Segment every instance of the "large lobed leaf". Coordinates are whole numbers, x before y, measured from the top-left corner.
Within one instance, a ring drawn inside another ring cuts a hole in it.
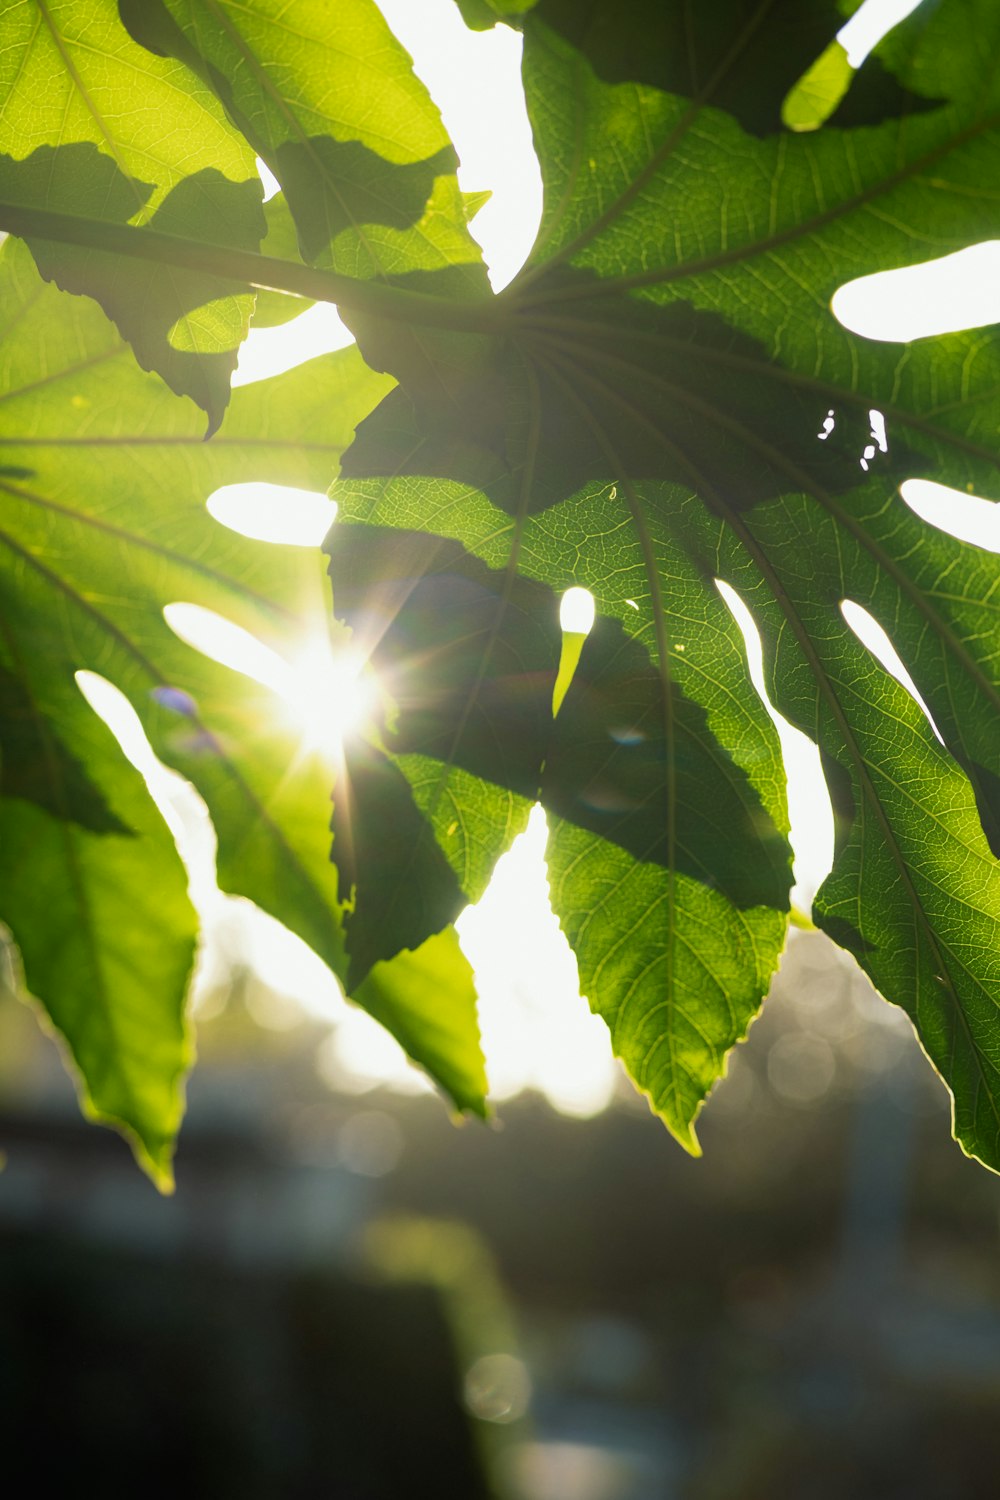
[[[659,676],[661,735],[648,738],[650,718],[618,711],[580,726],[575,758],[604,733],[605,769],[622,760],[612,723],[640,733],[656,770],[643,796],[617,794],[604,825],[554,804],[575,778],[537,750],[534,789],[556,814],[549,845],[553,903],[578,954],[584,988],[634,1075],[680,1139],[759,1001],[780,947],[786,883],[768,877],[764,854],[783,826],[772,735],[739,667],[739,645],[711,587],[718,575],[739,589],[763,631],[772,694],[779,708],[821,744],[839,822],[837,860],[815,903],[816,921],[854,953],[886,997],[906,1007],[955,1097],[955,1131],[966,1150],[1000,1167],[998,793],[996,561],[916,520],[897,492],[902,479],[927,476],[989,497],[996,493],[997,338],[986,331],[898,349],[851,335],[829,313],[830,295],[850,276],[916,261],[994,232],[1000,113],[989,57],[1000,19],[982,0],[944,0],[898,29],[848,91],[831,127],[795,134],[781,127],[783,100],[837,29],[836,7],[735,0],[723,7],[571,5],[544,0],[523,17],[526,91],[547,195],[541,231],[527,268],[502,297],[506,334],[485,374],[469,361],[460,422],[450,424],[408,377],[405,349],[385,362],[403,382],[361,430],[336,491],[349,518],[367,528],[368,576],[395,575],[400,545],[385,528],[419,529],[456,541],[493,569],[494,613],[479,623],[477,661],[454,660],[451,689],[471,706],[435,744],[439,784],[461,807],[456,770],[525,793],[510,764],[525,742],[521,724],[469,752],[469,723],[482,714],[518,622],[523,576],[547,586],[550,632],[558,593],[572,582],[587,585]],[[418,578],[434,578],[450,543],[424,544],[382,646],[416,684],[424,661]],[[890,632],[942,735],[853,635],[840,605],[860,603]],[[407,750],[427,717],[405,699],[385,748]],[[340,530],[331,539],[336,603],[354,624],[355,590],[337,596]],[[634,809],[648,829],[644,848],[620,836]],[[698,815],[723,812],[722,781],[741,798],[743,817]],[[727,861],[747,874],[742,891],[725,878]],[[685,732],[695,706],[702,711],[698,737]]]
[[[887,998],[906,1007],[955,1097],[956,1133],[967,1151],[1000,1167],[998,793],[996,563],[918,521],[897,493],[902,479],[921,475],[987,496],[996,494],[998,345],[990,330],[900,348],[866,342],[836,324],[828,300],[848,277],[928,258],[994,232],[1000,102],[988,59],[1000,41],[1000,16],[989,0],[939,0],[898,28],[854,79],[822,73],[841,14],[832,0],[725,0],[721,5],[463,1],[474,25],[504,13],[524,28],[526,92],[545,185],[544,222],[528,266],[499,299],[489,299],[436,113],[367,0],[327,8],[309,0],[161,0],[122,10],[133,37],[184,65],[191,98],[205,84],[280,179],[298,238],[299,260],[213,259],[246,282],[341,298],[368,363],[399,381],[357,432],[335,489],[341,517],[328,542],[336,605],[392,699],[375,738],[351,748],[335,794],[333,857],[348,897],[339,958],[355,988],[397,955],[423,951],[479,891],[536,797],[549,809],[552,902],[577,954],[584,989],[640,1088],[689,1149],[698,1108],[757,1010],[783,944],[790,876],[782,772],[771,719],[748,681],[741,637],[714,584],[725,578],[756,614],[776,706],[820,743],[839,825],[835,867],[814,903],[817,922],[854,953]],[[940,732],[853,635],[841,604],[860,603],[890,632]],[[557,603],[570,583],[591,589],[600,613],[565,696]],[[113,243],[204,269],[193,237]],[[90,817],[105,816],[99,777],[85,797],[67,762],[63,778]],[[227,720],[235,759],[254,755],[238,715]],[[214,787],[216,817],[232,816],[229,782]],[[270,423],[290,383],[255,414]],[[292,473],[286,453],[267,477]]]
[[[675,480],[698,491],[708,516],[685,536],[691,552],[740,588],[765,631],[777,705],[822,744],[841,821],[841,841],[833,873],[816,900],[817,921],[856,954],[885,996],[905,1006],[956,1097],[956,1131],[965,1148],[993,1165],[1000,1163],[996,1034],[1000,892],[996,863],[998,652],[994,560],[917,522],[895,491],[907,476],[927,476],[989,496],[996,494],[996,337],[983,331],[901,349],[868,343],[839,328],[827,310],[830,295],[850,275],[914,261],[994,232],[995,210],[988,186],[999,156],[996,84],[981,61],[999,24],[994,6],[948,0],[913,17],[882,50],[885,62],[925,106],[873,128],[749,138],[713,109],[581,78],[580,55],[540,19],[528,48],[528,82],[551,200],[562,206],[543,228],[539,269],[523,295],[551,356],[588,358],[591,406],[621,410],[623,383]],[[863,603],[890,632],[946,743],[940,748],[922,714],[850,634],[838,606],[844,598]],[[622,342],[623,300],[643,300],[643,354]],[[724,103],[744,64],[737,46],[721,78],[707,81],[703,104]],[[571,132],[597,164],[589,170],[562,171]],[[587,356],[572,322],[617,323],[613,335],[600,327]],[[889,453],[880,453],[866,422],[871,407],[885,416]],[[586,279],[574,285],[571,270],[600,278],[598,301]],[[568,98],[572,75],[575,101],[559,115],[552,102]]]
[[[345,976],[341,892],[328,856],[329,759],[304,752],[300,732],[269,694],[188,650],[166,626],[161,609],[175,598],[220,611],[288,655],[326,623],[316,559],[285,548],[276,553],[220,530],[203,509],[206,496],[221,484],[257,478],[324,489],[357,422],[390,386],[351,351],[239,393],[221,431],[206,448],[191,408],[135,368],[127,347],[93,307],[44,291],[11,246],[4,255],[3,527],[9,580],[2,728],[5,863],[3,912],[22,948],[28,981],[71,1046],[90,1108],[130,1129],[144,1161],[165,1182],[190,1050],[182,1008],[195,931],[179,862],[144,789],[79,694],[71,674],[82,667],[105,673],[128,693],[161,757],[190,776],[205,796],[219,832],[219,881],[278,915]],[[484,277],[437,114],[374,6],[364,0],[340,7],[341,37],[329,46],[327,7],[180,5],[12,0],[0,11],[0,194],[7,222],[25,233],[44,277],[99,300],[143,366],[204,407],[215,429],[229,400],[229,379],[252,308],[245,266],[281,265],[298,276],[276,284],[302,294],[303,256],[374,277],[466,263],[476,286]],[[449,928],[358,977],[355,993],[464,1108],[482,1109],[485,1086],[469,969]],[[253,252],[265,231],[253,151],[282,167],[285,195],[268,209],[267,262],[247,254],[231,279],[228,247]]]
[[[4,573],[0,645],[0,911],[21,947],[28,984],[70,1045],[94,1111],[131,1128],[145,1161],[164,1180],[181,1109],[180,1085],[192,1051],[182,1012],[195,928],[174,846],[142,784],[75,686],[76,669],[99,671],[127,693],[160,757],[190,777],[207,801],[219,834],[219,884],[256,901],[304,938],[338,973],[345,973],[336,872],[329,863],[326,805],[332,773],[329,758],[303,745],[303,727],[271,693],[190,650],[166,625],[162,606],[177,600],[216,610],[291,659],[311,635],[326,635],[322,577],[315,554],[295,547],[268,548],[220,527],[204,509],[207,496],[222,484],[262,478],[322,489],[359,419],[386,390],[387,380],[367,370],[353,348],[312,362],[282,379],[240,389],[217,437],[205,443],[196,411],[140,369],[97,307],[44,286],[15,240],[0,250],[0,299],[5,315],[0,443],[0,569]],[[462,1106],[480,1107],[483,1087],[470,980],[451,934],[399,966],[384,964],[359,996],[439,1078]],[[434,1014],[428,985],[441,985],[451,1004],[443,1020]]]

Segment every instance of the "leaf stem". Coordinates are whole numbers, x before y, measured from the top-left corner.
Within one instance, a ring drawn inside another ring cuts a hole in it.
[[[340,305],[349,310],[407,323],[464,332],[496,333],[501,328],[502,314],[494,299],[478,301],[447,299],[375,281],[361,280],[338,273],[245,250],[193,240],[149,228],[121,224],[48,209],[20,205],[0,200],[0,228],[24,238],[46,240],[157,263],[217,277],[222,281]]]

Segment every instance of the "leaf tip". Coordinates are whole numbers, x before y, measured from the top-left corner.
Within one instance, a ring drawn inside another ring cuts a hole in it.
[[[452,1123],[457,1127],[464,1127],[471,1117],[494,1128],[497,1124],[496,1113],[483,1093],[474,1095],[468,1094],[459,1099],[452,1094],[448,1094],[453,1107],[449,1112]]]
[[[123,1139],[128,1146],[138,1167],[162,1196],[167,1197],[174,1195],[176,1185],[173,1167],[173,1160],[176,1135],[158,1136],[148,1140],[132,1123],[94,1103],[81,1079],[81,1112],[89,1122],[111,1129]]]
[[[176,1190],[176,1182],[171,1159],[158,1161],[144,1150],[135,1150],[136,1161],[162,1197],[172,1197]]]
[[[694,1122],[703,1107],[704,1099],[699,1103],[690,1119],[686,1119],[667,1107],[659,1104],[647,1090],[639,1089],[645,1098],[652,1114],[661,1121],[675,1141],[694,1159],[702,1158],[703,1152],[694,1127]]]
[[[678,1143],[692,1158],[697,1159],[702,1157],[703,1151],[692,1124],[684,1127],[665,1119],[665,1123],[671,1134]]]

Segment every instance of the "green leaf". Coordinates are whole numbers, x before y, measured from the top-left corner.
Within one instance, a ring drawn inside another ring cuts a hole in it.
[[[783,123],[791,130],[806,131],[817,129],[831,117],[853,81],[853,71],[846,50],[840,42],[834,40],[799,80],[783,101],[781,115]]]
[[[415,951],[403,950],[390,962],[380,962],[354,992],[357,1002],[394,1034],[412,1057],[422,1060],[459,1109],[485,1116],[487,1083],[485,1065],[476,1027],[468,1022],[475,1015],[476,995],[471,970],[452,927],[427,939]]]
[[[895,493],[908,476],[930,477],[985,496],[996,495],[998,346],[988,330],[900,349],[864,341],[835,323],[828,302],[846,274],[900,265],[980,239],[997,217],[988,188],[1000,145],[997,88],[979,61],[1000,38],[1000,16],[981,0],[946,0],[899,28],[860,71],[832,130],[782,131],[781,102],[828,44],[840,18],[831,4],[630,7],[543,0],[525,19],[525,83],[546,194],[542,228],[528,267],[500,298],[505,328],[491,346],[437,342],[438,363],[462,370],[449,402],[438,401],[389,328],[377,357],[402,383],[360,430],[335,492],[350,523],[430,534],[423,551],[404,539],[413,564],[381,649],[403,634],[393,665],[414,661],[385,749],[429,753],[447,781],[454,766],[529,797],[535,787],[509,767],[539,762],[521,716],[495,712],[474,757],[465,747],[514,637],[528,676],[541,660],[524,649],[522,580],[590,587],[600,611],[641,645],[658,686],[663,734],[650,779],[647,851],[556,807],[549,850],[554,904],[577,952],[584,987],[635,1077],[681,1139],[762,996],[782,942],[787,886],[777,876],[741,892],[725,863],[755,874],[784,817],[772,730],[748,686],[738,638],[711,584],[717,575],[737,587],[762,627],[775,703],[820,744],[840,817],[837,861],[815,904],[816,921],[853,952],[888,998],[906,1007],[956,1099],[956,1131],[966,1150],[1000,1167],[1000,1077],[992,1059],[1000,981],[998,665],[995,560],[930,530]],[[424,579],[438,601],[449,537],[494,569],[492,620],[413,628]],[[890,632],[945,741],[855,638],[839,605],[859,602]],[[370,568],[369,597],[398,577],[397,547]],[[735,823],[712,780],[727,768],[747,817]],[[600,713],[576,734],[577,757],[604,732],[605,763],[616,764]],[[689,704],[701,711],[692,783],[684,781]],[[406,740],[440,713],[447,675],[449,734]],[[353,624],[366,608],[363,588],[346,604],[335,574],[335,604]],[[331,538],[335,570],[346,531]],[[558,739],[576,684],[551,733]]]
[[[717,0],[710,6],[635,0],[625,8],[602,3],[580,4],[575,0],[541,0],[528,19],[529,38],[538,39],[540,21],[582,57],[602,83],[647,86],[692,101],[695,109],[707,106],[729,112],[746,132],[762,137],[790,123],[782,114],[785,98],[828,57],[828,45],[844,20],[839,0]],[[859,88],[848,91],[849,78],[830,104],[830,114],[846,93],[846,102],[837,115],[837,124],[872,124],[888,115],[925,106],[922,89],[912,94],[871,59]]]
[[[4,573],[0,687],[4,850],[2,911],[24,955],[27,981],[68,1041],[97,1110],[130,1126],[161,1173],[179,1117],[179,1085],[191,1048],[180,1018],[192,943],[192,918],[173,845],[147,794],[77,690],[72,672],[85,667],[109,678],[129,696],[160,758],[190,777],[207,801],[219,835],[219,880],[224,889],[250,897],[298,933],[343,976],[345,970],[338,890],[323,815],[334,774],[330,757],[308,746],[304,726],[274,693],[190,650],[165,624],[163,606],[177,600],[211,609],[250,631],[288,658],[327,632],[322,572],[316,552],[294,547],[268,548],[220,527],[205,510],[205,498],[222,484],[271,479],[322,490],[358,420],[389,386],[350,349],[238,392],[220,432],[206,444],[195,409],[143,372],[98,308],[40,283],[22,246],[8,240],[0,253],[3,306],[8,309],[0,464],[0,569]],[[481,1066],[472,1011],[453,954],[446,963],[455,1000],[449,1040],[428,1019],[423,1040],[408,968],[371,989],[383,1019],[433,1072],[443,1046],[443,1068],[464,1101],[476,1097]]]
[[[297,229],[303,259],[358,278],[390,277],[462,267],[469,291],[481,292],[486,284],[479,249],[470,235],[455,175],[457,160],[436,108],[372,0],[339,0],[335,9],[317,0],[253,0],[252,4],[218,0],[147,0],[127,7],[125,20],[136,38],[186,61],[214,89],[229,115],[278,179]]]
[[[109,731],[92,713],[66,667],[39,660],[35,640],[53,603],[43,582],[25,569],[17,592],[9,591],[9,563],[18,571],[21,559],[6,532],[7,495],[3,496],[4,605],[0,614],[0,850],[0,913],[18,941],[28,985],[69,1045],[87,1114],[125,1130],[140,1163],[161,1188],[170,1189],[173,1147],[183,1108],[183,1078],[193,1058],[192,1038],[184,1016],[184,998],[195,945],[196,923],[186,892],[186,877],[172,840],[137,771],[126,763]]]
[[[265,231],[253,153],[226,123],[215,99],[183,65],[153,56],[128,37],[113,0],[7,0],[0,9],[5,44],[0,57],[0,153],[0,198],[16,205],[60,211],[93,223],[144,223],[171,234],[247,249],[256,248]],[[228,399],[229,380],[253,307],[245,288],[210,275],[133,264],[105,251],[59,247],[33,236],[30,242],[41,272],[66,290],[94,295],[131,343],[143,368],[157,371],[176,392],[192,396],[207,412],[211,429],[218,425]]]
[[[6,802],[103,853],[142,843],[127,796],[56,692],[74,666],[95,663],[131,695],[159,751],[198,782],[219,825],[224,884],[252,895],[309,940],[465,1102],[480,1099],[482,1066],[468,1019],[472,994],[449,927],[539,798],[549,812],[553,904],[576,952],[585,991],[650,1103],[691,1150],[697,1110],[759,1006],[784,940],[789,875],[782,769],[770,716],[748,681],[743,642],[714,581],[735,586],[759,623],[774,703],[819,743],[835,807],[838,849],[813,914],[914,1022],[955,1097],[955,1131],[967,1151],[1000,1168],[1000,1085],[995,1038],[1000,989],[1000,659],[995,560],[919,522],[897,492],[910,476],[997,498],[1000,344],[992,329],[899,347],[862,340],[835,322],[829,300],[846,277],[916,263],[997,232],[1000,86],[987,61],[1000,49],[1000,13],[991,0],[945,0],[921,7],[850,77],[833,41],[842,16],[834,0],[722,0],[719,5],[463,1],[472,25],[513,10],[525,35],[524,80],[545,190],[544,220],[528,266],[498,299],[490,296],[438,115],[372,3],[310,0],[127,0],[125,22],[176,80],[181,115],[204,83],[281,182],[299,253],[276,206],[268,257],[252,254],[252,220],[224,207],[249,174],[222,164],[232,131],[174,181],[119,159],[87,123],[67,130],[12,76],[5,84],[0,222],[37,239],[40,263],[67,286],[97,286],[147,363],[205,372],[229,345],[225,311],[200,278],[338,299],[360,340],[358,349],[238,397],[217,438],[195,444],[190,411],[137,371],[92,306],[46,301],[12,255],[16,338],[4,344],[16,428],[2,475],[14,644],[4,649]],[[289,655],[316,569],[217,535],[201,506],[210,488],[239,478],[324,484],[362,416],[334,490],[341,512],[329,545],[336,607],[381,687],[384,708],[366,740],[348,742],[333,804],[334,866],[328,862],[328,775],[260,692],[183,649],[162,623],[161,604],[178,597],[228,615]],[[186,322],[141,314],[134,290],[106,277],[111,252],[179,269]],[[558,597],[572,583],[592,590],[599,616],[566,688]],[[851,631],[846,603],[861,605],[889,632],[934,723]],[[11,57],[28,68],[35,8],[17,4]],[[93,1],[58,11],[92,36],[108,9]],[[43,740],[54,776],[38,780],[30,756]],[[101,173],[103,221],[87,202]],[[130,97],[119,73],[107,97]]]
[[[617,582],[578,571],[606,611],[587,641],[557,717],[553,720],[553,694],[560,655],[558,600],[551,586],[481,561],[444,536],[339,522],[329,539],[335,605],[394,697],[381,751],[352,759],[333,855],[355,886],[355,905],[347,920],[348,948],[359,967],[445,925],[479,891],[537,797],[550,813],[553,902],[577,953],[585,992],[610,1024],[616,1050],[680,1141],[695,1150],[691,1119],[759,1005],[784,938],[789,874],[782,789],[773,732],[746,680],[738,633],[714,586],[698,577],[656,526],[657,580],[669,578],[670,669],[658,671],[647,562],[620,522],[614,542]],[[545,526],[525,524],[521,545],[522,567],[547,580],[571,577],[579,549],[573,535],[608,499],[608,486],[547,513]],[[334,490],[348,518],[366,509],[368,521],[404,510],[402,487],[343,479]],[[437,495],[437,522],[473,532],[476,513],[442,484]],[[512,542],[512,526],[494,511],[486,549],[498,562]],[[671,1018],[662,1026],[664,990],[672,997]],[[718,742],[722,730],[735,755]]]
[[[970,72],[999,23],[993,7],[952,0],[902,26],[881,51],[905,88],[944,105],[863,130],[828,130],[755,142],[710,105],[724,103],[749,51],[735,49],[729,70],[697,106],[643,86],[601,84],[564,40],[532,21],[525,71],[550,203],[535,262],[514,293],[547,358],[582,367],[575,381],[596,422],[631,423],[647,444],[627,443],[631,463],[660,468],[701,497],[700,524],[673,527],[693,558],[736,584],[766,630],[775,702],[819,743],[853,792],[834,872],[816,900],[817,921],[850,947],[887,997],[905,1006],[956,1097],[956,1130],[967,1151],[1000,1165],[996,1127],[1000,1090],[990,1040],[1000,994],[996,964],[1000,879],[976,810],[995,818],[998,761],[995,562],[917,522],[894,491],[906,476],[922,475],[996,494],[995,337],[981,332],[901,350],[867,342],[841,329],[824,309],[847,267],[872,271],[926,257],[988,233],[996,211],[982,188],[999,145],[996,92],[987,78],[969,88]],[[947,742],[941,751],[920,712],[859,647],[838,609],[844,597],[864,604],[891,634]],[[867,428],[870,407],[885,414],[888,453]],[[629,304],[642,307],[641,330]]]

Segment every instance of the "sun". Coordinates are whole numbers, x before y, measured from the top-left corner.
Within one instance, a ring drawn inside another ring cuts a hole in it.
[[[380,695],[377,680],[362,652],[350,646],[335,647],[327,635],[317,632],[305,640],[288,662],[278,690],[290,721],[300,729],[303,750],[336,759],[341,755],[346,741],[362,734],[374,720]]]
[[[345,741],[364,732],[375,718],[381,695],[379,684],[363,653],[347,639],[333,639],[324,626],[315,626],[279,651],[241,626],[210,609],[187,602],[173,602],[164,608],[165,621],[178,638],[210,659],[267,687],[279,702],[282,721],[295,734],[303,755],[318,755],[334,764],[342,760]]]

